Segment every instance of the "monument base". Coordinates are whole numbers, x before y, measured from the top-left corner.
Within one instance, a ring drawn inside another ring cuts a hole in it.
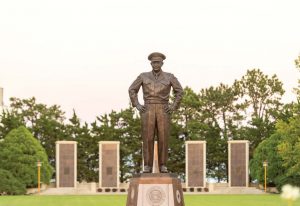
[[[184,206],[183,192],[182,191],[181,182],[175,174],[167,173],[147,173],[143,174],[138,174],[131,178],[130,181],[129,189],[127,197],[127,202],[126,206]]]

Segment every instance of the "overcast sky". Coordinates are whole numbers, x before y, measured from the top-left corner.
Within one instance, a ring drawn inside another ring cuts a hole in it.
[[[82,120],[90,122],[98,115],[129,106],[128,87],[139,73],[152,70],[146,56],[156,50],[168,56],[162,70],[175,74],[184,87],[188,86],[197,92],[201,89],[221,83],[231,84],[235,79],[240,79],[248,69],[259,68],[266,74],[271,75],[276,74],[283,83],[286,91],[283,101],[288,102],[296,98],[291,89],[296,86],[300,76],[294,65],[294,61],[300,53],[300,0],[294,0],[194,0],[177,1],[173,0],[106,0],[85,1],[67,0],[0,0],[0,87],[4,87],[4,102],[7,106],[9,97],[27,98],[35,96],[39,102],[50,105],[59,104],[69,117],[74,108]]]

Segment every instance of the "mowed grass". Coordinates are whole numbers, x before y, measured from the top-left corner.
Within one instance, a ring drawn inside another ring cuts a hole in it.
[[[83,196],[38,196],[0,196],[0,206],[126,206],[126,195],[105,195]],[[188,206],[254,206],[287,206],[287,203],[281,199],[279,195],[185,195],[185,205]],[[294,203],[294,206],[300,206],[300,199]]]

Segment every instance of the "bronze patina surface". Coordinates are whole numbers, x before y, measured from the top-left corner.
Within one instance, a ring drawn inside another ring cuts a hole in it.
[[[164,173],[168,172],[166,165],[168,157],[168,142],[170,126],[170,117],[173,111],[178,108],[183,95],[183,90],[181,85],[177,79],[173,74],[162,71],[163,61],[166,58],[164,54],[154,52],[147,57],[151,61],[152,71],[143,73],[142,72],[131,85],[129,89],[129,95],[133,106],[137,108],[140,111],[142,124],[143,151],[144,159],[144,172],[148,173],[152,171],[153,163],[154,139],[156,134],[158,141],[158,157],[160,172]],[[138,100],[138,94],[140,87],[142,87],[144,103],[144,105],[140,104]],[[173,89],[175,96],[174,100],[172,104],[169,103],[169,99],[171,88]]]

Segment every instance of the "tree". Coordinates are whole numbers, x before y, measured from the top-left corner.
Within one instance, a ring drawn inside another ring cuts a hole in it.
[[[264,161],[268,161],[268,167],[267,184],[271,185],[275,185],[279,184],[282,178],[285,174],[286,170],[283,166],[284,161],[283,160],[278,152],[278,145],[280,144],[284,137],[280,134],[279,133],[275,133],[270,137],[262,141],[257,147],[254,152],[253,158],[251,159],[250,164],[250,174],[252,178],[258,180],[258,182],[262,183],[265,181],[264,178],[264,170],[263,163]]]
[[[73,116],[69,119],[69,123],[65,127],[65,134],[67,139],[70,140],[77,141],[77,172],[78,170],[77,176],[77,180],[81,182],[84,181],[90,182],[94,182],[98,181],[98,172],[97,174],[98,168],[98,143],[95,139],[91,134],[88,123],[81,124],[79,119],[75,111],[73,111]]]
[[[298,56],[298,57],[295,61],[296,68],[300,68],[300,56]]]
[[[20,116],[19,116],[14,113],[7,110],[3,110],[0,117],[0,140],[5,138],[5,137],[11,130],[19,127],[20,126],[25,125],[25,123]]]
[[[138,115],[136,115],[134,110],[131,106],[129,108],[118,113],[118,112],[113,111],[109,114],[101,115],[103,116],[97,117],[96,121],[92,123],[91,133],[95,140],[100,141],[120,141],[120,181],[122,182],[126,180],[130,177],[135,173],[140,173],[142,166],[142,145],[141,134],[140,132],[141,128],[140,119]],[[98,153],[98,149],[94,154]]]
[[[240,95],[240,89],[234,85],[232,86],[221,84],[216,87],[210,87],[206,89],[202,89],[199,94],[200,104],[201,105],[199,109],[200,116],[199,120],[202,124],[200,128],[202,131],[201,137],[207,141],[207,160],[208,176],[215,178],[219,181],[227,179],[228,158],[227,153],[227,141],[235,138],[240,123],[244,118],[242,114],[244,106],[238,102]]]
[[[298,79],[298,88],[296,88],[294,89],[297,95],[297,99],[299,104],[300,102],[300,79]],[[297,59],[295,59],[295,65],[298,70],[300,70],[300,57],[299,55]]]
[[[280,101],[283,94],[282,84],[275,75],[271,77],[262,73],[259,69],[249,70],[240,80],[236,80],[233,85],[221,84],[215,87],[204,88],[198,94],[188,87],[184,88],[184,94],[179,110],[174,112],[172,116],[171,131],[169,142],[169,156],[168,167],[171,171],[178,172],[183,178],[185,169],[185,159],[184,140],[207,140],[207,163],[208,177],[215,178],[219,181],[227,179],[227,141],[234,139],[245,139],[250,140],[250,159],[254,150],[260,142],[269,137],[275,132],[275,123],[279,118],[288,123],[290,119],[296,113],[300,115],[300,104],[289,104],[283,106]],[[98,181],[98,142],[114,140],[121,142],[120,153],[120,180],[125,181],[132,173],[140,172],[142,165],[142,141],[140,132],[141,127],[139,114],[131,107],[119,112],[114,111],[97,117],[95,121],[90,125],[86,123],[81,124],[80,120],[75,111],[67,123],[63,112],[58,105],[49,106],[36,102],[35,97],[28,99],[11,98],[10,111],[4,110],[0,117],[0,139],[4,138],[10,131],[22,125],[27,127],[40,142],[45,149],[51,164],[55,166],[55,142],[59,140],[74,140],[78,142],[78,181]],[[295,63],[300,69],[300,56]]]
[[[198,120],[199,114],[198,112],[200,104],[199,97],[191,88],[187,87],[184,90],[184,95],[181,102],[180,107],[172,115],[170,127],[169,149],[168,170],[175,172],[179,175],[184,179],[185,173],[185,140],[192,140],[199,139],[199,128],[201,123]],[[170,97],[173,101],[174,96]]]
[[[125,181],[127,178],[132,176],[132,174],[139,173],[142,169],[142,147],[141,126],[141,122],[140,117],[135,111],[133,107],[129,107],[128,109],[122,110],[119,114],[118,122],[118,126],[120,133],[119,139],[121,147],[120,146],[121,168],[122,168],[121,175],[121,181]]]
[[[253,152],[260,142],[266,138],[270,137],[274,133],[275,127],[275,123],[279,116],[282,109],[281,97],[285,93],[282,86],[283,84],[279,80],[275,74],[271,77],[262,73],[259,69],[253,69],[247,71],[246,75],[243,76],[241,80],[234,82],[241,89],[242,95],[241,101],[247,106],[246,110],[248,118],[248,125],[243,127],[239,135],[241,139],[248,139],[250,142],[250,156],[252,157]]]
[[[168,157],[169,157],[167,162],[168,170],[177,174],[183,179],[184,179],[185,175],[185,145],[184,136],[182,132],[184,130],[181,125],[177,124],[177,123],[172,121],[170,125],[169,149],[168,153]]]
[[[9,171],[18,181],[22,183],[27,187],[33,187],[37,185],[37,162],[40,161],[42,162],[41,173],[41,181],[45,183],[49,183],[53,170],[48,161],[47,155],[44,149],[41,145],[39,141],[35,139],[31,133],[23,126],[20,127],[11,131],[4,139],[0,144],[0,168]]]
[[[268,175],[268,183],[274,183],[280,189],[282,185],[289,183],[289,184],[293,184],[300,185],[300,165],[299,161],[300,157],[300,142],[299,138],[300,134],[300,129],[299,96],[300,92],[299,87],[296,91],[298,96],[298,103],[291,103],[284,106],[279,115],[280,120],[276,123],[276,130],[274,134],[269,138],[260,143],[258,147],[255,150],[254,157],[251,161],[250,165],[251,169],[251,176],[261,182],[263,181],[263,170],[261,166],[261,162],[265,160],[269,160]],[[300,68],[300,56],[295,61],[296,67]]]
[[[273,181],[280,190],[282,185],[289,183],[289,184],[293,184],[300,185],[300,165],[299,161],[300,157],[300,138],[299,140],[300,132],[300,109],[299,102],[300,98],[299,85],[297,89],[296,88],[298,103],[291,103],[284,106],[279,115],[280,119],[276,125],[276,130],[274,134],[268,139],[259,144],[259,145],[255,151],[254,157],[252,161],[251,171],[252,175],[260,181],[262,181],[262,172],[258,165],[257,165],[259,161],[262,161],[262,158],[269,160],[270,164],[268,171],[269,181]],[[296,67],[300,69],[300,55],[295,61]]]
[[[181,133],[183,136],[182,138],[185,140],[191,140],[196,139],[199,137],[197,133],[197,129],[193,129],[194,127],[198,127],[197,123],[198,123],[199,112],[200,103],[198,95],[191,89],[191,88],[188,87],[184,88],[184,95],[181,102],[180,106],[177,111],[176,110],[172,116],[172,122],[177,124],[181,126],[182,128]],[[172,95],[172,99],[174,98]]]
[[[24,184],[23,183],[18,181],[9,171],[2,169],[0,169],[0,196],[1,194],[14,195],[22,195],[26,193],[26,189]]]
[[[300,166],[299,162],[300,154],[300,143],[299,139],[300,131],[300,117],[293,117],[287,122],[280,120],[276,125],[276,132],[270,137],[261,142],[255,150],[253,158],[250,162],[251,177],[258,180],[261,184],[264,180],[264,169],[262,166],[262,162],[266,160],[268,161],[268,178],[267,180],[268,184],[274,185],[280,190],[283,185],[287,184],[300,185]]]
[[[183,97],[179,110],[175,112],[173,120],[174,125],[171,129],[177,131],[177,133],[172,131],[173,135],[171,139],[175,144],[173,144],[177,151],[181,156],[176,158],[177,171],[184,171],[184,158],[185,154],[178,152],[183,150],[184,140],[207,140],[207,159],[208,177],[216,178],[220,181],[226,179],[227,175],[227,155],[223,155],[227,153],[227,141],[233,139],[236,135],[240,123],[244,118],[243,113],[244,105],[239,103],[238,100],[240,96],[240,88],[235,85],[231,86],[220,84],[219,86],[202,89],[198,95],[191,88],[187,87],[184,90],[185,95]],[[171,155],[175,155],[173,151]]]
[[[279,122],[278,125],[278,131],[276,131],[284,137],[278,146],[278,150],[279,154],[283,160],[283,166],[286,170],[285,174],[282,179],[283,182],[286,182],[300,186],[300,161],[299,163],[300,155],[300,138],[299,140],[300,132],[300,117],[298,114],[298,116],[290,118],[290,119],[289,123],[283,122]]]
[[[27,99],[21,99],[12,97],[14,98],[10,98],[10,111],[3,111],[3,112],[0,118],[0,139],[6,136],[10,130],[15,129],[22,125],[27,127],[29,131],[33,133],[34,137],[37,138],[45,149],[49,158],[49,160],[53,167],[55,166],[55,142],[59,140],[65,139],[69,138],[65,136],[64,119],[65,121],[64,113],[59,106],[55,105],[49,107],[45,104],[37,103],[34,97]]]

